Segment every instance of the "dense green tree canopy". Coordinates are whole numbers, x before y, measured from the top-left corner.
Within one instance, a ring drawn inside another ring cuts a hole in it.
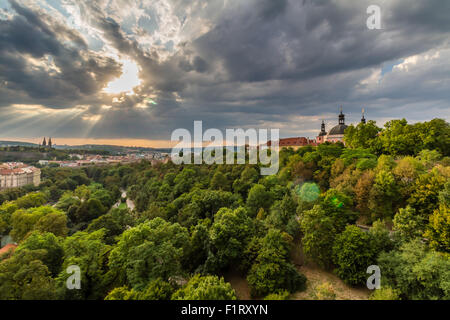
[[[204,276],[196,275],[190,279],[186,286],[175,292],[172,297],[173,300],[236,300],[236,295],[230,284],[225,282],[223,278],[220,278],[216,276]]]

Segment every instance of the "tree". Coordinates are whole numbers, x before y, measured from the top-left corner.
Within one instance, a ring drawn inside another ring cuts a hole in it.
[[[262,241],[262,246],[257,257],[255,262],[248,273],[247,280],[250,287],[252,296],[261,297],[284,290],[292,293],[304,289],[306,282],[306,277],[297,271],[293,264],[289,260],[289,255],[292,241],[292,237],[275,229],[271,229]]]
[[[381,288],[376,290],[370,295],[369,300],[400,300],[399,294],[400,296],[400,294],[399,290],[396,290],[389,287],[383,287]]]
[[[403,119],[401,120],[391,120],[385,124],[385,129],[381,133],[379,137],[384,153],[396,156],[399,155],[415,155],[421,150],[423,145],[419,143],[420,137],[418,130],[415,130],[414,126],[408,125],[407,120]]]
[[[171,297],[174,291],[173,287],[169,283],[162,280],[163,279],[158,278],[158,279],[151,281],[143,291],[138,291],[134,289],[130,289],[127,287],[118,287],[113,289],[105,298],[105,300],[170,300]]]
[[[346,224],[355,222],[356,218],[356,214],[352,211],[353,203],[351,198],[345,194],[335,189],[329,189],[326,193],[321,196],[320,206],[324,209],[327,215],[333,218],[334,222],[338,229],[342,230],[345,228]]]
[[[182,275],[182,266],[183,256],[187,253],[187,249],[189,244],[189,236],[188,231],[177,223],[173,224],[165,221],[159,217],[141,224],[124,232],[120,237],[118,243],[111,252],[109,262],[109,266],[111,270],[118,278],[118,282],[122,284],[128,284],[133,288],[139,290],[143,289],[149,281],[161,278],[165,281],[172,277]]]
[[[205,219],[200,221],[196,226],[191,227],[190,234],[190,243],[184,264],[185,267],[190,271],[194,271],[200,266],[205,263],[208,256],[209,236],[209,229],[211,225],[211,219]]]
[[[368,233],[370,240],[370,245],[374,252],[374,257],[377,257],[382,251],[388,252],[394,249],[396,243],[395,238],[391,237],[389,229],[387,227],[385,222],[379,220],[374,222]]]
[[[335,236],[341,231],[340,226],[336,225],[333,217],[329,216],[320,205],[315,205],[313,209],[303,212],[300,222],[301,230],[303,234],[302,243],[303,249],[306,256],[312,259],[320,265],[324,267],[330,267],[332,260],[332,248]]]
[[[270,208],[270,215],[266,218],[266,223],[272,227],[277,228],[288,233],[294,237],[298,235],[300,228],[297,220],[296,211],[297,204],[293,201],[292,197],[287,193],[282,200],[276,201],[274,205]]]
[[[273,301],[280,300],[288,300],[290,295],[289,291],[285,290],[281,290],[281,291],[267,295],[264,299],[265,300]]]
[[[409,206],[405,208],[401,208],[395,216],[394,219],[394,225],[393,230],[397,232],[402,240],[407,242],[412,240],[418,237],[421,237],[424,231],[425,227],[425,222],[423,218],[417,214],[415,209]]]
[[[88,200],[81,203],[81,204],[76,211],[74,217],[75,218],[75,222],[89,222],[92,220],[97,218],[106,213],[108,209],[101,203],[101,201],[95,198],[89,198]]]
[[[207,270],[217,271],[228,266],[233,262],[238,263],[242,257],[242,253],[250,240],[254,232],[254,226],[252,221],[244,208],[240,208],[233,210],[226,208],[221,208],[214,218],[214,222],[209,231],[209,239],[210,251],[206,265]]]
[[[91,233],[83,232],[78,232],[66,238],[63,243],[64,255],[62,270],[56,280],[58,281],[60,289],[60,294],[67,300],[101,299],[106,295],[110,280],[106,275],[107,271],[106,265],[108,261],[108,257],[111,247],[104,243],[105,230],[103,229]],[[77,290],[68,290],[65,284],[70,274],[66,272],[67,268],[73,265],[79,266],[81,273],[81,289]]]
[[[189,280],[186,286],[180,289],[173,294],[172,300],[236,300],[236,295],[234,290],[229,283],[226,283],[223,278],[220,278],[216,276],[201,276],[198,274]]]
[[[193,187],[195,178],[196,177],[196,173],[193,169],[185,168],[175,177],[174,182],[175,183],[174,190],[174,194],[178,196],[184,193],[189,192],[192,187]]]
[[[372,187],[369,198],[369,206],[368,206],[372,213],[372,220],[389,218],[393,217],[394,208],[397,194],[398,191],[394,176],[390,171],[382,170],[376,174],[373,187]]]
[[[30,208],[43,206],[47,201],[47,198],[45,194],[40,192],[38,193],[30,193],[16,200],[16,203],[19,208],[23,208],[26,209]]]
[[[121,235],[125,230],[125,225],[121,225],[118,221],[117,222],[111,214],[101,215],[98,219],[93,220],[86,230],[87,232],[91,232],[96,231],[104,228],[106,232],[105,237],[105,243],[111,245],[115,243],[115,237]]]
[[[30,231],[37,230],[44,232],[49,232],[53,233],[57,236],[66,236],[68,230],[66,226],[67,220],[66,215],[62,212],[55,208],[46,206],[46,207],[31,208],[26,210],[20,209],[14,212],[11,219],[12,230],[10,234],[16,242],[19,242],[25,238]]]
[[[366,216],[368,216],[370,212],[369,209],[369,203],[370,195],[373,185],[375,181],[375,174],[373,170],[369,170],[364,172],[358,180],[354,188],[356,208],[359,212]]]
[[[13,202],[5,202],[7,203],[3,203],[0,207],[0,234],[9,234],[11,230],[11,219],[12,215],[18,208],[17,204]]]
[[[398,189],[400,193],[401,197],[401,201],[402,205],[405,205],[408,198],[414,191],[414,183],[419,176],[419,175],[424,173],[425,169],[421,162],[415,158],[411,157],[404,157],[397,162],[397,166],[392,170],[398,185]]]
[[[247,205],[249,212],[249,214],[253,217],[255,217],[260,208],[262,208],[266,210],[270,207],[271,201],[270,193],[268,192],[264,186],[259,184],[256,184],[250,189],[247,200]]]
[[[424,236],[429,239],[429,243],[431,248],[438,251],[450,253],[450,210],[448,206],[442,203],[439,208],[440,209],[436,209],[429,219],[429,224],[425,233]]]
[[[423,244],[419,238],[404,244],[397,250],[387,253],[385,252],[381,253],[378,259],[378,264],[383,272],[383,284],[392,288],[398,289],[402,298],[418,300],[429,299],[442,299],[446,300],[450,299],[450,288],[448,280],[450,277],[450,259],[448,255],[444,255],[428,249],[424,243]]]
[[[354,149],[359,148],[370,149],[375,152],[378,151],[378,135],[382,128],[376,127],[376,121],[370,120],[366,123],[361,123],[355,126],[351,125],[345,130],[345,134],[344,139],[346,146]]]
[[[211,188],[215,190],[223,190],[227,191],[231,188],[229,188],[229,183],[226,176],[220,171],[216,171],[211,181]]]
[[[333,262],[337,265],[336,274],[347,283],[351,285],[356,285],[365,283],[367,276],[366,270],[369,266],[374,264],[375,260],[375,253],[371,245],[369,235],[354,225],[349,225],[342,233],[337,236],[333,246]]]
[[[443,119],[434,119],[428,122],[425,122],[419,126],[421,127],[420,133],[421,139],[419,140],[423,142],[423,149],[436,150],[445,156],[450,156],[450,124]]]
[[[65,237],[68,233],[67,222],[67,216],[63,212],[57,211],[53,211],[55,212],[50,212],[39,219],[33,229],[43,232],[48,232],[52,233],[57,236]]]
[[[435,211],[439,207],[439,203],[438,199],[440,191],[444,188],[446,181],[445,177],[441,176],[437,171],[433,170],[432,172],[425,174],[419,176],[415,183],[414,187],[414,191],[408,201],[408,202],[417,212],[420,215],[425,219]]]
[[[51,277],[50,272],[47,267],[42,261],[47,254],[46,250],[29,250],[24,248],[8,259],[0,261],[0,300],[51,300],[58,299],[57,286],[55,282]]]
[[[27,250],[31,251],[36,250],[45,250],[45,254],[41,257],[41,261],[46,265],[52,276],[56,276],[59,272],[63,261],[64,251],[62,245],[62,239],[57,237],[52,233],[42,233],[38,231],[34,231],[24,240],[16,250],[15,253],[18,254],[23,250]]]
[[[245,199],[247,196],[248,191],[254,183],[256,183],[259,178],[259,174],[256,169],[252,166],[246,166],[244,170],[242,172],[239,179],[236,179],[233,183],[233,188],[234,192],[238,193]]]

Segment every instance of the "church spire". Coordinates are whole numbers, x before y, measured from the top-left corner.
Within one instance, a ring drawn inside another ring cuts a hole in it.
[[[362,112],[362,116],[361,123],[366,124],[365,114],[365,110],[363,107]]]
[[[42,143],[42,146],[45,147],[47,146],[46,138],[44,136],[44,139]]]
[[[345,125],[345,115],[343,113],[343,109],[341,105],[340,109],[339,120],[339,125]]]
[[[51,149],[52,145],[52,141],[50,136],[48,143],[48,145]]]
[[[319,136],[326,136],[327,132],[326,134],[326,129],[324,120],[322,120],[321,129]]]

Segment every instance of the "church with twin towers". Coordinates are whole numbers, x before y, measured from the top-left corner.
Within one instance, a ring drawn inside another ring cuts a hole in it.
[[[45,137],[44,138],[41,145],[40,146],[51,148],[52,148],[52,141],[51,136],[48,141],[48,143]]]
[[[340,142],[344,143],[344,137],[345,129],[348,127],[345,123],[345,116],[343,112],[342,105],[340,108],[340,113],[338,116],[338,124],[332,128],[328,133],[326,130],[326,126],[324,121],[322,121],[321,130],[318,136],[314,139],[310,139],[305,137],[285,138],[279,140],[279,148],[287,147],[297,149],[304,146],[311,145],[315,146],[326,142],[335,143]],[[364,111],[362,108],[362,114],[361,123],[365,124],[366,122]]]
[[[335,143],[338,142],[344,142],[344,136],[345,130],[348,126],[345,123],[345,116],[341,105],[340,112],[338,119],[338,124],[335,126],[327,133],[325,123],[323,120],[321,126],[321,130],[319,134],[316,139],[316,143],[319,144],[327,142]],[[364,109],[362,109],[362,114],[361,123],[365,124],[366,122]]]

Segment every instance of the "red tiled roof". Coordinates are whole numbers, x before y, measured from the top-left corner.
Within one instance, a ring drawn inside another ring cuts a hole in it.
[[[6,246],[0,249],[0,255],[4,255],[2,254],[6,253],[11,250],[11,253],[14,252],[17,247],[17,245],[13,244],[7,244]]]
[[[304,146],[311,145],[316,142],[313,140],[311,140],[305,137],[296,137],[294,138],[288,138],[280,139],[279,141],[279,145],[280,147],[287,146]],[[271,146],[272,142],[273,141],[269,141],[266,145]]]

